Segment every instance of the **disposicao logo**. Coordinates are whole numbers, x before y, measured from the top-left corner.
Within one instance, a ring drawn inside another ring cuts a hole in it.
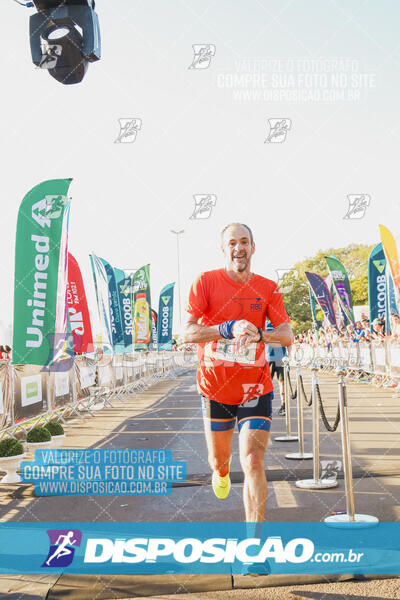
[[[41,566],[44,567],[65,567],[70,565],[73,561],[75,550],[74,546],[79,548],[82,538],[82,533],[80,530],[72,529],[57,529],[53,530],[46,530],[49,537],[50,545],[49,551],[46,560]]]
[[[195,538],[186,538],[176,541],[170,538],[121,538],[113,540],[108,538],[89,538],[86,545],[84,563],[105,563],[109,561],[113,563],[154,563],[168,556],[172,557],[177,563],[187,564],[196,562],[205,563],[232,563],[236,560],[243,562],[264,563],[267,558],[272,558],[278,563],[302,563],[310,560],[314,552],[314,545],[312,541],[306,538],[294,538],[284,545],[280,536],[270,536],[262,543],[261,538],[248,538],[243,540],[220,538],[211,538],[203,541]],[[251,546],[256,550],[257,554],[253,552],[249,555],[247,551]]]

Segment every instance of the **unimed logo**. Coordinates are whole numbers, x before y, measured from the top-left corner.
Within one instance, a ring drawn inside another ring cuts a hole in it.
[[[155,563],[159,559],[171,557],[178,563],[188,564],[196,562],[213,564],[220,563],[231,563],[238,561],[245,563],[264,563],[268,558],[274,559],[276,563],[304,563],[312,558],[314,551],[314,543],[308,538],[296,538],[289,541],[284,545],[280,536],[270,536],[264,542],[259,538],[247,538],[242,540],[222,538],[211,538],[203,541],[196,538],[185,538],[178,541],[170,538],[119,538],[114,540],[107,538],[89,538],[86,545],[84,563],[105,563],[110,561],[114,563]]]
[[[34,375],[22,376],[20,380],[21,390],[21,403],[22,407],[31,405],[40,402],[42,397],[41,374],[36,374]]]
[[[34,397],[38,396],[38,385],[36,381],[32,381],[34,382],[27,383],[26,386],[25,390],[26,398],[30,399]]]

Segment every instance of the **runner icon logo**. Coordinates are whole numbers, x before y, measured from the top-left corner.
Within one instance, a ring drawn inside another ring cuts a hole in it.
[[[264,385],[257,383],[251,383],[249,384],[242,384],[243,390],[243,404],[246,403],[246,407],[256,407],[259,401],[259,397],[263,395],[264,391]],[[253,399],[254,394],[257,396]],[[249,400],[249,398],[253,398]]]
[[[82,540],[82,533],[80,530],[68,529],[58,529],[54,530],[46,530],[49,537],[50,545],[49,551],[45,561],[41,566],[44,567],[56,567],[56,568],[69,566],[73,561],[75,550],[74,546],[79,547]]]
[[[212,208],[216,206],[217,196],[214,194],[194,194],[193,197],[195,202],[195,206],[192,214],[188,219],[207,219],[211,216]]]
[[[277,287],[274,293],[288,294],[292,291],[294,286],[294,282],[298,280],[299,276],[299,272],[295,269],[276,269],[277,277]]]
[[[342,462],[338,460],[320,460],[321,470],[321,476],[320,474],[321,479],[330,479],[337,480],[338,475],[342,468]]]
[[[133,143],[136,139],[138,131],[142,128],[142,119],[138,118],[122,118],[118,119],[120,130],[118,135],[114,143]]]
[[[286,139],[287,133],[291,128],[291,119],[285,118],[274,118],[268,119],[269,129],[269,133],[264,143],[283,143]]]
[[[215,54],[216,48],[214,44],[193,44],[192,47],[194,52],[194,56],[191,64],[188,69],[207,69],[210,65],[212,58]]]
[[[56,66],[58,60],[62,53],[62,46],[59,44],[50,44],[46,43],[44,50],[42,53],[42,57],[39,64],[39,68],[46,69],[54,69]]]
[[[367,194],[347,194],[348,204],[348,210],[343,219],[360,219],[364,217],[366,210],[370,205],[371,196]]]

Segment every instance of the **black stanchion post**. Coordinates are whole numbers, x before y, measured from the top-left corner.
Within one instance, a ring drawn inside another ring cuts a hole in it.
[[[317,375],[318,367],[316,363],[311,364],[312,378],[312,408],[313,430],[313,479],[300,480],[296,481],[296,486],[303,489],[322,489],[336,487],[337,483],[336,479],[327,478],[321,479],[320,474],[319,440],[319,406],[316,394],[316,385],[318,384]]]
[[[301,361],[297,359],[296,364],[296,370],[297,408],[298,430],[299,450],[298,452],[290,453],[284,457],[288,459],[298,460],[313,459],[313,453],[304,453],[304,431],[303,414],[303,410],[302,399],[300,391],[301,381]]]
[[[284,442],[293,441],[298,441],[298,437],[291,434],[291,422],[290,399],[290,395],[288,387],[288,379],[289,361],[288,357],[283,357],[282,361],[284,368],[284,390],[285,402],[286,422],[287,436],[279,436],[274,438],[275,441],[280,441]]]
[[[344,377],[346,373],[346,368],[342,366],[335,371],[339,378],[338,385],[339,402],[341,421],[341,434],[344,474],[346,502],[346,514],[336,514],[325,518],[325,522],[330,525],[339,527],[345,525],[349,525],[363,523],[365,527],[373,526],[378,523],[378,519],[373,516],[355,513],[352,467],[350,440],[348,421],[348,410]]]

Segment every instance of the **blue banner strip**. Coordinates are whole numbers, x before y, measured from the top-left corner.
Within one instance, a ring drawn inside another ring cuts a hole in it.
[[[0,574],[23,573],[37,574],[50,573],[71,573],[134,574],[171,573],[205,574],[241,573],[250,566],[275,574],[398,574],[400,566],[400,523],[378,523],[373,527],[364,529],[365,523],[336,528],[323,523],[262,523],[258,532],[254,523],[189,522],[181,523],[166,522],[80,523],[0,523]]]

